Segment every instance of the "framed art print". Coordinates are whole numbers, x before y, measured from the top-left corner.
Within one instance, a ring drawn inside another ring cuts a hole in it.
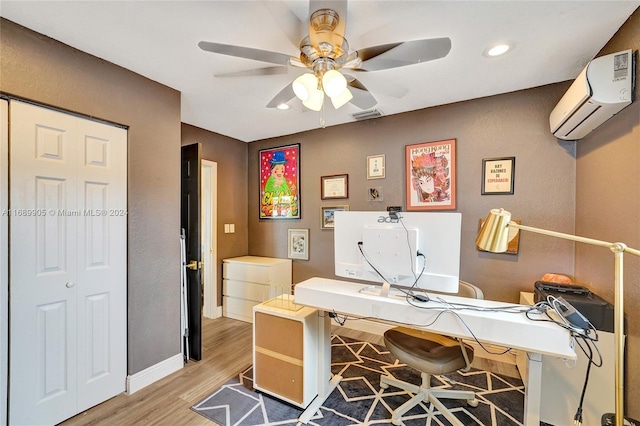
[[[383,154],[381,155],[367,156],[367,179],[381,179],[385,177],[385,155]]]
[[[288,229],[288,257],[292,259],[309,260],[309,229]]]
[[[456,139],[445,140],[406,146],[406,198],[408,211],[433,210],[447,210],[456,208],[456,194],[455,190],[456,180],[456,170],[455,166],[456,154]]]
[[[334,229],[335,225],[334,224],[335,211],[349,211],[349,205],[341,205],[339,206],[334,206],[330,207],[322,206],[321,209],[321,229]]]
[[[348,198],[348,174],[340,174],[342,175],[321,176],[321,200],[332,199],[343,199]]]
[[[515,161],[515,157],[505,157],[501,158],[482,159],[483,171],[482,175],[483,177],[481,191],[481,195],[485,195],[494,194],[498,195],[503,194],[514,194]]]
[[[260,197],[259,204],[260,208],[259,219],[289,219],[300,218],[301,207],[300,202],[300,186],[299,182],[300,176],[300,144],[294,144],[286,146],[261,150],[259,151],[260,167]]]

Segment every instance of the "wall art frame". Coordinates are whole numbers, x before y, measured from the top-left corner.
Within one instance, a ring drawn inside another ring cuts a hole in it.
[[[334,229],[335,226],[334,221],[334,216],[336,211],[349,211],[349,205],[339,205],[335,206],[321,206],[321,229]]]
[[[309,260],[309,229],[297,229],[289,228],[288,231],[288,258],[292,259],[305,260]]]
[[[299,219],[301,215],[300,172],[300,144],[292,144],[284,146],[259,150],[259,162],[260,166],[259,177],[259,219]]]
[[[344,199],[348,198],[348,174],[340,174],[336,175],[321,176],[321,200],[336,199]]]
[[[385,154],[379,155],[367,156],[367,180],[376,179],[381,179],[385,178]]]
[[[515,162],[516,157],[501,157],[499,158],[490,158],[482,160],[482,178],[481,195],[509,195],[514,194]]]
[[[446,140],[409,145],[405,146],[406,199],[407,211],[444,210],[452,210],[456,208],[456,138]]]

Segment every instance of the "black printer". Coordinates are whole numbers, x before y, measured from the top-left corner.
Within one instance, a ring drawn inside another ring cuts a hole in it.
[[[585,316],[597,330],[614,333],[614,306],[595,294],[585,287],[576,285],[561,284],[542,281],[535,281],[535,288],[534,299],[536,303],[547,300],[547,296],[563,297],[568,302],[577,310]]]

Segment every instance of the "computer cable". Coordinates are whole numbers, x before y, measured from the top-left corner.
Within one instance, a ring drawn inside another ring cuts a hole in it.
[[[428,301],[428,296],[425,294],[415,294],[412,290],[416,287],[417,283],[423,274],[426,266],[426,258],[422,253],[418,253],[418,257],[423,257],[424,260],[422,269],[416,277],[414,273],[415,279],[413,283],[409,288],[409,290],[405,290],[405,289],[399,286],[394,286],[393,288],[403,293],[407,301],[413,299],[422,297],[422,301]],[[389,283],[391,282],[371,263],[366,254],[363,247],[363,242],[359,241],[358,244],[358,248],[363,258],[367,263],[384,282]],[[427,300],[423,300],[426,295]]]
[[[490,355],[502,355],[510,352],[513,348],[508,347],[501,351],[492,351],[488,348],[480,341],[478,339],[471,329],[459,315],[454,311],[443,308],[439,308],[439,310],[435,317],[430,321],[426,323],[410,323],[384,319],[383,322],[405,326],[423,328],[427,328],[436,323],[443,314],[450,313],[456,316],[456,317],[463,325],[467,330],[471,336],[471,340],[475,341],[477,345]],[[375,317],[361,317],[350,315],[343,315],[341,319],[335,310],[327,315],[333,318],[339,325],[343,326],[349,320],[372,320],[379,321],[382,319]]]
[[[581,393],[579,404],[576,413],[574,417],[574,425],[578,426],[582,426],[582,412],[584,399],[589,378],[591,367],[593,363],[592,361],[593,355],[591,348],[591,345],[587,344],[587,347],[589,351],[589,355],[588,356],[589,360],[586,371],[585,378]]]

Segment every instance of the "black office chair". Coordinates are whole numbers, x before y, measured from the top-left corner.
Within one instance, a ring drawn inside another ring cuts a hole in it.
[[[473,348],[457,339],[420,330],[403,327],[396,327],[385,332],[384,337],[385,346],[399,361],[421,372],[422,384],[418,386],[397,379],[389,375],[382,375],[380,386],[385,389],[390,385],[413,393],[415,396],[393,411],[391,422],[395,425],[402,425],[401,417],[408,411],[423,401],[431,403],[437,410],[455,426],[465,426],[444,405],[439,399],[457,399],[466,400],[469,405],[473,407],[478,406],[478,402],[473,391],[463,391],[448,389],[433,389],[430,382],[432,374],[442,375],[452,373],[458,370],[469,370],[473,357]],[[460,281],[458,296],[483,299],[483,292],[477,287],[464,281]]]

